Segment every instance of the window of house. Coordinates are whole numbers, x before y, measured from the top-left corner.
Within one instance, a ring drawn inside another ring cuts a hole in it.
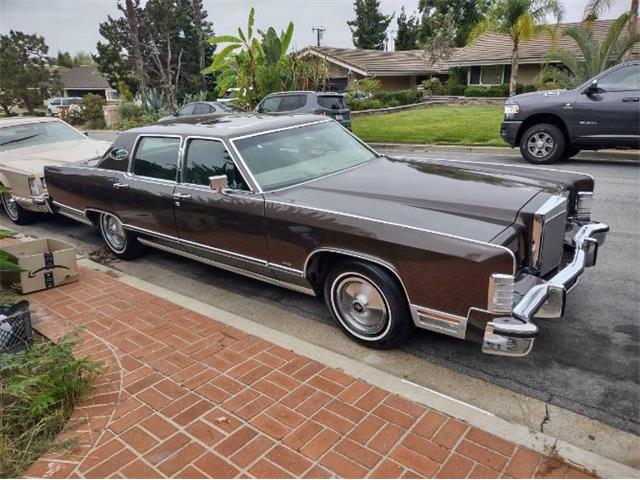
[[[215,140],[206,140],[194,139],[189,141],[187,149],[186,161],[183,169],[182,180],[183,183],[209,186],[209,177],[215,176],[226,175],[229,188],[236,189],[249,190],[240,173],[237,169],[231,157],[222,142]]]
[[[180,145],[180,138],[168,137],[144,137],[139,140],[133,163],[133,173],[137,175],[154,178],[175,181],[176,177],[178,153]]]
[[[495,85],[503,83],[502,79],[503,69],[503,65],[488,65],[482,67],[482,85]]]
[[[470,69],[468,84],[471,85],[478,85],[480,84],[481,72],[481,68],[483,67],[477,66],[471,66]]]

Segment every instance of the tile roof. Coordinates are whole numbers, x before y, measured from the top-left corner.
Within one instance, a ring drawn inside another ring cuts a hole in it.
[[[98,90],[111,88],[108,81],[98,73],[96,67],[92,66],[81,66],[62,71],[60,72],[59,76],[62,83],[66,89],[87,89]]]
[[[512,41],[508,36],[494,33],[485,33],[473,42],[465,47],[458,49],[452,56],[448,63],[451,66],[464,66],[482,64],[502,64],[511,62]],[[539,35],[527,42],[523,42],[519,48],[519,64],[534,63],[544,63],[544,58],[554,47],[551,36],[547,33]],[[555,49],[566,51],[581,59],[580,50],[574,40],[559,33],[556,39]],[[603,40],[614,20],[598,20],[593,22],[592,29],[594,37],[599,42]],[[573,27],[579,27],[581,23],[565,23],[558,26],[562,30]],[[636,44],[632,52],[636,55],[640,53],[640,45]]]
[[[437,74],[446,73],[448,67],[445,62],[431,63],[426,57],[423,50],[399,51],[390,51],[368,50],[349,48],[317,47],[309,47],[301,53],[305,55],[311,54],[324,58],[328,61],[343,66],[363,75],[372,76],[392,76]]]

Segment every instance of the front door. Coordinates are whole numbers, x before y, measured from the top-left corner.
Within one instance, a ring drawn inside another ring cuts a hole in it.
[[[177,239],[178,235],[175,217],[173,196],[176,184],[178,159],[181,142],[180,136],[142,136],[137,139],[128,171],[117,174],[114,185],[115,191],[113,200],[115,210],[126,227],[132,230]]]
[[[267,249],[264,231],[264,200],[261,194],[252,193],[222,141],[202,138],[187,138],[185,143],[180,180],[175,191],[175,203],[176,217],[180,238],[192,254],[223,264],[262,275],[272,276],[267,263]],[[222,191],[214,191],[209,186],[209,177],[226,174],[229,188]]]
[[[574,119],[577,142],[584,145],[637,146],[640,141],[640,64],[622,66],[598,78],[598,92],[591,94],[580,94],[577,99]]]

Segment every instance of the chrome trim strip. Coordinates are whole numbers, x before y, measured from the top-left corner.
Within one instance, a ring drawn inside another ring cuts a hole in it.
[[[269,268],[271,268],[275,270],[279,270],[283,272],[288,274],[292,274],[301,277],[305,277],[305,275],[304,271],[297,269],[269,262],[268,263]]]
[[[190,259],[245,276],[281,287],[285,288],[312,296],[316,296],[313,289],[293,284],[273,278],[262,275],[212,260],[178,249],[156,243],[140,237],[139,241],[143,244],[161,250],[179,255]]]
[[[81,223],[88,225],[93,226],[93,223],[88,219],[83,211],[65,205],[58,202],[52,201],[53,204],[59,208],[58,213],[64,216],[72,219]]]
[[[421,228],[412,226],[364,216],[312,207],[304,205],[294,204],[265,198],[265,202],[274,204],[326,213],[341,216],[379,223],[395,227],[405,228],[407,229],[456,239],[497,249],[508,253],[512,260],[512,274],[516,275],[517,263],[514,253],[506,247],[473,239],[468,238],[446,233]]]

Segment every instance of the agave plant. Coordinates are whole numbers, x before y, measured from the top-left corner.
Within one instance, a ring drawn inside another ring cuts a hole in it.
[[[557,62],[562,64],[564,68],[548,65],[541,72],[540,78],[541,82],[552,82],[567,87],[572,87],[585,82],[597,74],[622,61],[626,53],[632,48],[635,43],[640,42],[640,34],[628,35],[621,35],[631,15],[626,12],[613,22],[604,40],[600,43],[594,38],[590,22],[585,22],[581,27],[566,29],[562,35],[572,38],[578,46],[581,52],[581,59],[565,51],[553,50],[546,58],[547,62]]]
[[[157,88],[148,89],[145,98],[145,104],[147,111],[154,113],[159,113],[167,109],[167,102],[165,94],[163,91]]]

